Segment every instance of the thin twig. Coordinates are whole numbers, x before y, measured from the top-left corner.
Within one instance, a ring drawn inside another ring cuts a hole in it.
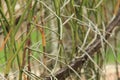
[[[120,21],[120,8],[116,16],[108,25],[106,29],[105,39],[108,39],[110,35],[110,34],[116,26],[120,25],[119,23]],[[74,70],[77,70],[78,68],[81,69],[82,68],[84,64],[89,58],[84,52],[83,55],[83,56],[77,59],[76,59],[69,64]],[[93,56],[95,53],[96,52],[101,48],[101,40],[99,36],[85,51],[91,56]],[[57,71],[54,75],[58,80],[65,80],[65,78],[69,76],[69,72],[73,73],[71,72],[74,72],[67,66],[64,67]],[[51,76],[49,76],[44,79],[46,80],[51,80],[51,77],[54,78]]]

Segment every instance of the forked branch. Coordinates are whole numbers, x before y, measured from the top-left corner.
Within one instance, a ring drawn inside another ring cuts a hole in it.
[[[105,40],[106,38],[107,40],[115,27],[120,25],[120,8],[115,18],[110,22],[106,28]],[[87,55],[86,54],[87,53],[82,53],[85,55],[81,57],[77,59],[76,59],[69,64],[69,66],[70,66],[75,70],[77,71],[78,68],[81,69],[86,61],[89,59]],[[101,40],[99,36],[85,51],[89,54],[88,55],[93,56],[95,53],[96,52],[101,48]],[[73,72],[68,66],[66,66],[64,67],[59,70],[54,74],[55,76],[58,80],[65,80],[65,78],[69,76],[70,73],[74,73]],[[53,76],[49,76],[44,79],[46,80],[54,80]]]

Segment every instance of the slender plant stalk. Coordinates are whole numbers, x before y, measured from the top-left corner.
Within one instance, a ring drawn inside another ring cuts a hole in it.
[[[95,79],[100,80],[101,77],[100,68],[103,68],[103,65],[106,65],[108,57],[108,53],[110,53],[110,59],[112,59],[111,54],[114,54],[114,61],[116,64],[116,70],[117,70],[116,74],[118,75],[118,66],[117,62],[119,55],[116,53],[119,53],[119,50],[117,50],[119,44],[118,40],[115,36],[113,40],[108,42],[106,39],[111,35],[107,33],[106,34],[106,30],[111,33],[113,27],[108,28],[106,29],[106,25],[110,23],[110,19],[112,19],[111,22],[117,14],[120,4],[120,0],[78,0],[34,0],[0,0],[0,28],[2,28],[2,32],[0,34],[4,35],[4,40],[1,44],[0,49],[0,63],[5,63],[4,67],[4,71],[0,69],[0,71],[4,73],[6,79],[10,78],[8,75],[17,70],[20,71],[14,75],[19,75],[18,80],[44,79],[44,77],[49,75],[55,79],[55,75],[59,79],[64,80],[65,78],[77,80],[80,79],[82,80],[81,75],[81,67],[84,71],[84,75],[86,79]],[[95,57],[90,55],[97,50]],[[110,43],[114,41],[115,46],[110,46]],[[113,52],[107,52],[111,47]],[[54,74],[58,68],[61,68],[56,74]],[[40,78],[39,79],[36,73],[39,73]],[[117,30],[115,34],[117,35],[118,31]],[[63,66],[68,66],[64,68],[62,68]],[[78,66],[80,70],[77,71]],[[95,77],[92,76],[94,72]],[[38,70],[40,72],[34,72]],[[71,74],[72,71],[75,74]],[[114,16],[113,19],[110,17]],[[102,48],[97,51],[100,47]],[[67,65],[71,62],[69,66]],[[114,26],[116,25],[110,24]],[[88,61],[86,60],[91,59]],[[37,64],[40,63],[40,65]],[[86,52],[83,51],[88,51]]]

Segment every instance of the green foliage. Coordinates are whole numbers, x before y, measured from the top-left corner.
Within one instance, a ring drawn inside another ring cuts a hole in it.
[[[95,76],[96,76],[100,75],[94,73],[99,73],[103,66],[107,63],[112,63],[116,62],[116,55],[118,55],[117,59],[120,61],[119,58],[120,57],[118,53],[120,52],[119,50],[115,50],[120,47],[114,43],[115,41],[119,44],[119,39],[109,41],[105,40],[104,36],[105,32],[105,29],[107,25],[111,20],[114,15],[114,11],[116,7],[117,0],[109,0],[111,1],[105,0],[33,0],[0,0],[0,28],[2,28],[4,37],[4,41],[0,43],[4,45],[0,47],[0,64],[4,64],[4,66],[0,68],[1,73],[4,73],[5,78],[9,78],[9,73],[12,72],[19,70],[19,73],[16,74],[20,76],[17,79],[22,80],[23,76],[21,75],[27,75],[27,79],[30,80],[36,79],[41,79],[45,78],[49,74],[53,76],[54,77],[53,73],[54,73],[60,68],[64,66],[67,66],[74,58],[81,57],[86,48],[95,40],[98,36],[101,37],[102,46],[101,50],[99,50],[95,56],[90,56],[91,58],[86,64],[83,68],[85,72],[85,76],[88,80],[92,76],[91,72],[87,74],[89,70],[93,71]],[[79,72],[74,71],[76,75],[77,76],[73,77],[74,80],[78,79],[79,80],[81,75],[81,71]],[[35,72],[36,68],[36,66],[40,67],[36,70],[41,74],[37,75]],[[111,47],[110,43],[112,43],[116,46]],[[5,43],[5,40],[7,36],[9,37]],[[98,79],[98,77],[94,77],[94,79]],[[20,8],[16,9],[17,5]],[[43,71],[38,69],[40,68],[44,70]],[[118,36],[114,36],[115,39]],[[4,68],[4,71],[1,69]],[[9,36],[7,35],[10,34]],[[26,68],[27,65],[27,70]],[[34,73],[31,72],[33,71]]]

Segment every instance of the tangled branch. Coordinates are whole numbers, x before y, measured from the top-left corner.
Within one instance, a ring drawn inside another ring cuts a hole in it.
[[[108,25],[106,29],[105,39],[108,39],[110,35],[115,27],[120,25],[120,8],[116,16]],[[84,53],[82,54],[85,54],[81,57],[77,59],[76,59],[69,64],[70,67],[77,71],[78,68],[81,69],[86,61],[89,59],[88,56]],[[85,51],[89,54],[88,55],[93,56],[95,53],[96,52],[101,48],[101,40],[99,36]],[[59,70],[54,74],[57,79],[60,80],[65,80],[65,78],[69,76],[70,73],[74,73],[73,72],[68,66],[66,66],[64,67]],[[54,80],[54,79],[51,75],[47,77],[46,76],[45,80]]]

